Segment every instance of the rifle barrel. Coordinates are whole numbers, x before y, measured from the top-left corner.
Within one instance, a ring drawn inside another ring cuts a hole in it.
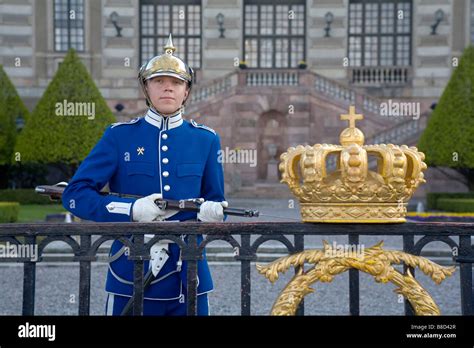
[[[199,212],[200,208],[200,203],[196,200],[167,200],[163,199],[154,201],[160,208],[164,209],[168,208],[183,211]],[[61,198],[64,191],[64,186],[46,185],[40,185],[35,188],[35,192],[39,194],[49,196],[53,200],[57,200]],[[224,214],[245,217],[259,217],[259,211],[251,209],[229,208],[224,208]],[[143,196],[130,194],[124,194],[112,192],[100,192],[101,195],[112,195],[127,198],[137,198],[135,199],[143,198]]]

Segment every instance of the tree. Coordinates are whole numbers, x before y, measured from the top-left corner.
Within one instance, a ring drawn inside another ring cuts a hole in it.
[[[11,162],[18,131],[17,125],[24,124],[24,121],[29,118],[29,112],[28,110],[19,96],[13,84],[0,64],[0,188],[6,188],[8,184],[14,166]]]
[[[59,168],[68,179],[72,176],[80,163],[87,155],[99,139],[108,125],[115,121],[115,117],[107,105],[87,70],[73,49],[70,49],[27,122],[24,129],[20,135],[15,150],[20,153],[22,162],[45,163]]]
[[[17,122],[23,122],[29,118],[29,112],[28,110],[19,96],[14,86],[1,65],[0,66],[0,145],[0,165],[7,165],[11,164],[12,156],[17,136]]]
[[[474,73],[474,45],[465,49],[458,65],[455,69],[438,103],[429,120],[428,124],[419,141],[418,148],[425,153],[427,165],[435,167],[451,167],[465,176],[467,184],[470,190],[474,190]]]

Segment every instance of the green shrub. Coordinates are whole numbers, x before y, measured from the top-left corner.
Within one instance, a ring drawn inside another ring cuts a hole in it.
[[[34,189],[5,189],[0,191],[0,202],[9,202],[13,201],[23,205],[32,204],[58,204],[58,202],[53,202],[47,197],[39,195],[40,194],[35,193]]]
[[[440,210],[440,209],[437,204],[437,201],[442,198],[457,198],[461,199],[470,198],[474,199],[474,192],[460,193],[451,193],[436,192],[432,193],[428,193],[427,196],[427,209],[428,211],[433,210]]]
[[[11,81],[0,64],[0,148],[0,165],[7,165],[12,163],[13,153],[17,135],[16,121],[22,118],[24,123],[29,117],[29,113]]]
[[[465,47],[458,66],[454,68],[450,79],[442,94],[436,107],[429,119],[427,126],[419,140],[418,145],[419,150],[425,153],[426,157],[425,162],[430,166],[449,167],[455,169],[466,177],[470,190],[474,190],[474,144],[473,140],[474,127],[474,46]]]
[[[101,137],[107,127],[115,121],[115,117],[98,89],[89,73],[73,49],[70,49],[31,115],[27,121],[23,130],[18,137],[14,152],[20,152],[22,163],[41,163],[54,165],[64,173],[64,180],[70,180],[76,168],[88,154]],[[75,103],[85,106],[74,110]],[[68,107],[63,109],[64,105],[70,105],[72,109]]]
[[[16,222],[18,219],[19,210],[20,204],[17,202],[0,202],[0,223],[9,223]]]
[[[9,180],[12,176],[12,166],[19,163],[16,160],[17,158],[14,153],[14,148],[18,133],[21,127],[16,127],[25,122],[29,117],[29,112],[18,94],[15,88],[2,66],[0,64],[0,188],[4,188],[9,187]]]
[[[441,198],[437,200],[437,205],[439,209],[444,211],[451,212],[474,212],[474,199],[463,198]]]

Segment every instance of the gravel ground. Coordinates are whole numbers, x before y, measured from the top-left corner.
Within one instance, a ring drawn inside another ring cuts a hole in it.
[[[79,268],[76,264],[38,264],[37,269],[36,306],[35,315],[77,315],[78,307],[78,294]],[[210,264],[216,290],[210,295],[211,315],[240,315],[240,265],[232,263]],[[336,277],[332,283],[317,284],[313,287],[316,291],[306,297],[305,310],[307,315],[347,315],[349,311],[348,272]],[[399,303],[397,294],[393,293],[394,285],[376,283],[371,276],[360,274],[360,303],[362,315],[404,315],[404,303]],[[252,301],[251,312],[255,315],[268,315],[278,294],[293,275],[291,271],[285,274],[273,285],[257,272],[252,264],[251,291]],[[418,272],[417,277],[436,302],[444,315],[461,315],[460,298],[459,271],[437,287],[432,281]],[[0,315],[20,315],[22,300],[22,266],[2,266],[0,272],[2,301],[0,303]],[[94,263],[92,269],[91,302],[91,315],[103,315],[106,295],[104,289],[106,265],[102,263]]]

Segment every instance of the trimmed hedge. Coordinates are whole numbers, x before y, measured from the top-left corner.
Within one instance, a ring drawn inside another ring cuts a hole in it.
[[[474,199],[468,199],[448,198],[441,198],[437,200],[437,205],[440,210],[451,212],[474,212]]]
[[[20,204],[58,204],[58,202],[51,201],[48,197],[39,195],[40,194],[35,193],[34,189],[5,189],[0,191],[0,202],[17,202]]]
[[[63,164],[64,174],[72,176],[77,165],[84,160],[94,146],[101,138],[107,127],[117,120],[113,114],[88,71],[74,50],[70,49],[42,96],[18,137],[14,152],[20,152],[22,163],[28,163]]]
[[[17,202],[0,202],[0,223],[12,223],[17,221],[18,219],[19,210],[20,204]]]
[[[474,199],[474,192],[458,193],[449,193],[436,192],[432,193],[428,193],[427,196],[427,209],[428,211],[435,210],[442,210],[437,206],[437,201],[442,198],[447,198],[468,199]]]
[[[470,173],[474,168],[474,143],[473,139],[474,127],[474,84],[474,46],[468,46],[464,50],[457,67],[453,69],[453,73],[438,102],[435,109],[429,118],[427,126],[420,138],[418,144],[418,149],[424,153],[426,157],[427,166],[434,166],[449,167],[467,173],[469,185],[474,191],[474,177]]]
[[[17,119],[22,119],[25,123],[29,118],[29,112],[17,92],[13,84],[4,70],[2,65],[0,65],[0,146],[0,165],[8,165],[12,163],[16,163],[14,153],[14,148],[18,133],[16,123]]]

